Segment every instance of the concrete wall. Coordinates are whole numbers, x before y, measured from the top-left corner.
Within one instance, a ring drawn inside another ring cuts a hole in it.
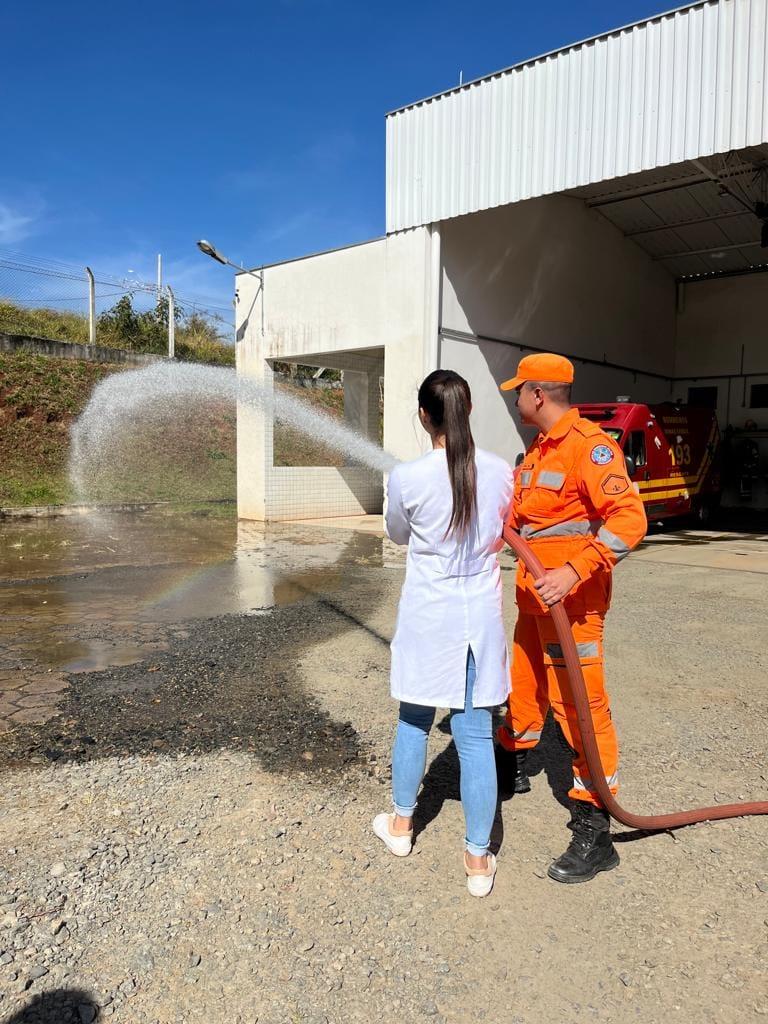
[[[685,285],[682,308],[677,320],[677,338],[675,356],[675,375],[680,378],[691,377],[678,383],[677,389],[682,397],[687,397],[688,385],[718,385],[718,416],[722,427],[729,423],[740,429],[749,418],[768,430],[768,410],[749,409],[750,385],[768,381],[768,274],[753,274]],[[695,380],[695,376],[754,374],[762,371],[764,375],[731,380],[730,385],[725,377],[719,380]]]
[[[161,361],[166,357],[157,355],[145,354],[107,347],[87,345],[21,335],[0,334],[0,352],[10,353],[27,352],[31,354],[63,359],[80,360],[104,364],[124,364],[141,366]]]
[[[437,290],[434,267],[440,241],[428,228],[419,228],[394,237],[265,268],[263,293],[254,275],[238,274],[238,373],[256,378],[268,392],[272,385],[271,359],[336,367],[350,373],[356,394],[344,408],[348,422],[372,438],[372,399],[361,400],[375,376],[384,375],[384,447],[399,459],[413,458],[421,452],[425,440],[416,416],[416,390],[433,358],[438,316],[430,295]],[[382,476],[360,467],[273,467],[272,462],[272,418],[241,404],[238,410],[238,516],[245,519],[269,519],[345,515],[382,510]]]
[[[455,368],[469,379],[474,395],[473,425],[477,443],[513,461],[529,438],[519,436],[512,410],[515,396],[498,392],[500,382],[512,375],[525,346],[562,352],[576,362],[575,401],[601,401],[623,394],[636,401],[654,402],[686,396],[695,375],[768,372],[768,332],[764,325],[765,275],[688,284],[679,306],[673,278],[599,214],[574,198],[556,195],[462,217],[433,228],[420,228],[354,247],[264,269],[264,292],[253,275],[238,274],[238,370],[272,388],[271,359],[344,368],[351,388],[344,415],[352,426],[373,437],[373,381],[384,370],[384,446],[399,459],[414,458],[428,444],[416,415],[416,391],[425,374],[437,366]],[[238,505],[240,517],[258,519],[350,514],[381,509],[381,477],[359,467],[273,467],[272,462],[272,422],[258,411],[241,406],[238,413]],[[742,426],[746,418],[768,427],[768,414],[744,407],[743,381],[721,382],[719,422]]]
[[[443,266],[441,321],[444,330],[491,337],[555,351],[630,366],[672,376],[674,368],[675,290],[674,280],[598,214],[572,198],[556,195],[461,218],[440,225]],[[498,383],[511,376],[522,353],[518,348],[499,342],[443,337],[440,346],[440,365],[466,375],[476,396],[473,423],[477,443],[512,460],[524,446],[510,413],[515,397],[498,392]],[[626,394],[639,401],[657,401],[669,397],[669,386],[662,380],[576,363],[575,401],[600,400]]]

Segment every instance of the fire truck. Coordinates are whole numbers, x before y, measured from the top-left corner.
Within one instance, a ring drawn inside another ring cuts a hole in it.
[[[577,407],[582,416],[597,423],[622,448],[630,477],[641,495],[649,523],[683,516],[694,517],[703,525],[719,503],[721,488],[720,461],[720,437],[715,410],[669,403],[650,405],[618,401],[613,403],[581,404]]]

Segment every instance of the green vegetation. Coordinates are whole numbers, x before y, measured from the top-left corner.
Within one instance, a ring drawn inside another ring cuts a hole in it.
[[[168,342],[168,301],[162,298],[154,309],[141,312],[134,310],[131,296],[125,295],[110,309],[101,314],[97,321],[96,342],[101,346],[143,353],[166,354]],[[49,309],[28,309],[0,300],[0,333],[28,335],[64,342],[88,344],[88,322],[85,316]],[[184,361],[234,366],[235,362],[235,347],[225,342],[214,325],[198,313],[186,315],[184,309],[177,306],[175,312],[176,328],[175,345],[176,357]]]
[[[85,407],[95,385],[113,372],[129,372],[121,365],[58,359],[25,353],[0,354],[0,507],[66,503],[74,500],[67,473],[71,424]],[[110,478],[101,477],[89,498],[109,502],[162,500],[192,502],[234,499],[236,488],[236,415],[232,403],[213,399],[204,406],[175,411],[171,420],[163,406],[151,407],[115,441],[116,448],[110,463],[116,468]],[[278,421],[275,426],[275,465],[335,465],[341,462],[339,454]],[[343,392],[339,389],[305,388],[284,380],[277,386],[334,416],[343,416]]]
[[[66,463],[69,447],[69,424],[85,405],[95,384],[108,374],[122,368],[114,365],[103,365],[74,360],[61,360],[22,353],[8,355],[0,353],[0,505],[26,505],[62,503],[70,499],[66,473]]]

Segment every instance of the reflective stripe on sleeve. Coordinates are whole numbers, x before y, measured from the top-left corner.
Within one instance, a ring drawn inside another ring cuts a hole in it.
[[[520,475],[520,481],[522,487],[526,487],[530,485],[532,475],[532,471],[523,471]]]
[[[514,739],[517,741],[526,741],[539,740],[541,737],[541,731],[531,730],[521,733],[513,733]]]
[[[619,562],[629,554],[630,549],[623,541],[604,526],[601,526],[597,533],[597,539],[607,547],[616,557]]]

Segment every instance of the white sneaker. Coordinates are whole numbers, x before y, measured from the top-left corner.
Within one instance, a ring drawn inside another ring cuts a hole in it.
[[[465,850],[464,859],[464,865],[467,878],[467,890],[474,897],[484,897],[490,894],[493,888],[497,866],[496,858],[492,853],[487,853],[487,867],[483,869],[470,867],[467,861],[467,854]]]
[[[372,825],[374,833],[382,840],[393,855],[400,857],[408,856],[412,849],[413,829],[402,832],[392,832],[392,826],[395,814],[381,813],[374,818]]]

